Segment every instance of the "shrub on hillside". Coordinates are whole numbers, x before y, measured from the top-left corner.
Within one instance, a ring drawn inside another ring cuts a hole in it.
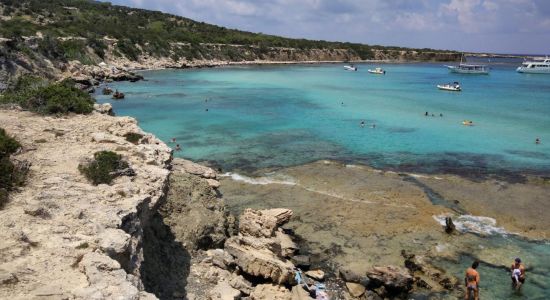
[[[16,140],[9,136],[7,134],[4,129],[0,128],[0,208],[2,208],[8,199],[8,193],[16,187],[22,184],[26,174],[26,170],[22,169],[18,166],[14,165],[10,160],[10,155],[16,152],[21,146]]]
[[[126,140],[134,144],[138,144],[141,139],[142,137],[143,139],[143,135],[138,133],[128,132],[130,133],[126,133],[124,136]]]
[[[71,112],[79,114],[86,114],[92,112],[95,101],[89,94],[82,91],[74,86],[74,82],[68,81],[50,84],[45,80],[35,76],[22,76],[0,99],[0,103],[15,103],[26,109],[43,114],[66,114]]]
[[[130,169],[128,163],[122,159],[122,156],[112,151],[101,151],[95,153],[93,161],[79,165],[79,171],[95,185],[102,184],[109,184],[117,177],[123,175],[133,175],[133,170]]]

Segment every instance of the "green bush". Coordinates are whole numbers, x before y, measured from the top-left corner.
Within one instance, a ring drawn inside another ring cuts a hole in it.
[[[117,173],[130,167],[126,161],[122,160],[122,156],[114,152],[110,151],[101,151],[94,154],[94,160],[87,164],[81,165],[79,167],[80,172],[88,178],[94,185],[103,184],[110,184],[114,178],[120,175]]]
[[[4,206],[8,199],[8,194],[13,188],[22,184],[26,173],[16,167],[10,160],[10,155],[16,152],[21,146],[16,140],[9,136],[7,134],[4,129],[0,128],[0,209]]]
[[[142,137],[143,139],[143,135],[138,133],[128,132],[130,133],[126,133],[124,136],[126,140],[134,144],[138,144],[141,139]]]
[[[33,76],[21,76],[13,87],[8,90],[0,99],[0,103],[15,103],[20,105],[24,108],[32,111],[44,114],[66,114],[71,112],[79,114],[86,114],[92,112],[95,101],[88,93],[82,91],[74,86],[74,82],[70,81],[66,81],[58,83],[50,84],[46,81],[40,78]]]

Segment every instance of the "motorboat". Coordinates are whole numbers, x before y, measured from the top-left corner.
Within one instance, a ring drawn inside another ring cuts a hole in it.
[[[457,91],[457,92],[461,91],[461,88],[459,83],[457,82],[453,82],[455,83],[449,83],[445,84],[437,85],[438,89],[442,90],[451,91]]]
[[[471,74],[475,74],[488,75],[489,73],[489,69],[486,65],[470,64],[466,64],[462,62],[463,60],[463,56],[461,56],[460,64],[457,66],[452,66],[448,65],[446,66],[449,70],[452,73]]]
[[[352,71],[357,71],[358,69],[358,68],[352,65],[345,65],[344,68],[345,70]]]
[[[120,92],[117,90],[112,96],[113,99],[120,100],[125,98],[125,94],[121,92]]]
[[[472,126],[474,125],[473,121],[469,120],[466,120],[462,121],[462,124],[466,126]]]
[[[522,73],[544,74],[550,74],[550,58],[547,57],[543,60],[539,60],[529,61],[523,62],[521,66],[517,68],[517,72]]]
[[[379,67],[378,67],[374,69],[368,69],[368,72],[374,74],[380,74],[384,75],[386,72],[386,71]]]

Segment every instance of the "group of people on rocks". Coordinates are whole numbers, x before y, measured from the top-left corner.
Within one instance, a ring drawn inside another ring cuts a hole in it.
[[[479,300],[479,296],[480,276],[477,270],[480,262],[476,260],[466,271],[464,281],[466,289],[465,299],[468,300],[473,296],[475,300]],[[524,283],[526,278],[525,271],[525,267],[522,263],[521,258],[516,258],[512,264],[510,269],[511,275],[512,285],[514,289],[519,290]]]

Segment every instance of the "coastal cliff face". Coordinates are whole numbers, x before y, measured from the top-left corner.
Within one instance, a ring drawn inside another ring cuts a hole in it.
[[[134,119],[125,117],[113,117],[96,113],[86,116],[78,115],[60,118],[44,117],[28,112],[13,110],[1,110],[0,115],[0,124],[21,142],[23,150],[14,158],[29,161],[32,165],[25,186],[18,192],[12,194],[9,202],[0,212],[0,239],[2,243],[0,250],[0,299],[28,299],[37,297],[83,299],[154,299],[155,295],[145,292],[140,278],[147,256],[144,252],[144,233],[153,223],[153,216],[164,199],[169,175],[167,168],[171,159],[171,149],[153,136],[143,133]],[[136,173],[133,177],[120,176],[110,185],[92,186],[78,170],[79,162],[102,150],[114,151],[122,155]],[[130,132],[145,134],[137,146],[125,140],[124,135]]]
[[[127,57],[117,51],[117,39],[104,38],[104,42],[107,47],[103,58],[98,57],[90,47],[83,49],[87,61],[72,60],[68,61],[53,60],[42,53],[34,52],[30,55],[26,52],[15,50],[8,51],[13,40],[5,39],[0,39],[0,50],[7,53],[0,58],[0,81],[5,85],[11,77],[27,73],[39,74],[53,79],[67,78],[105,80],[103,79],[122,80],[131,80],[136,79],[127,71],[143,69],[210,67],[237,64],[313,63],[326,62],[356,62],[365,61],[365,56],[358,53],[352,49],[307,49],[276,47],[263,47],[244,45],[202,43],[197,46],[186,43],[172,43],[167,51],[169,55],[163,56],[147,54],[142,54],[133,59]],[[378,61],[396,62],[413,61],[455,61],[460,59],[460,54],[453,52],[380,49],[372,49],[369,53],[368,58]],[[25,49],[36,49],[43,39],[42,35],[25,38]]]

